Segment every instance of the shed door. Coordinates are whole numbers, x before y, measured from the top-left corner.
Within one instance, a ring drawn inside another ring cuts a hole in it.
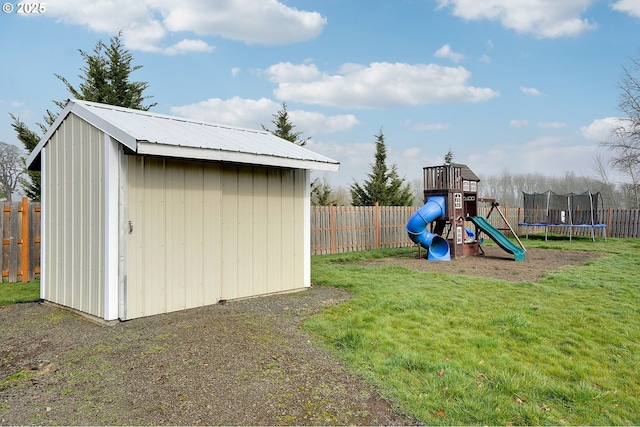
[[[126,249],[126,277],[124,287],[124,318],[129,319],[217,303],[222,295],[220,272],[215,263],[205,260],[204,256],[215,258],[220,251],[219,232],[205,216],[219,211],[219,175],[202,163],[136,156],[126,156],[127,194],[126,198],[125,223],[127,228]]]

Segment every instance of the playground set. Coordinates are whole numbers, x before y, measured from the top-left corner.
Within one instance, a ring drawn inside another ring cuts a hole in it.
[[[481,199],[477,198],[479,178],[464,164],[451,164],[427,167],[423,168],[425,204],[412,215],[406,225],[407,232],[411,240],[428,251],[428,260],[437,261],[450,261],[450,259],[483,254],[481,233],[485,234],[505,251],[513,255],[515,261],[524,261],[526,250],[502,213],[498,204],[492,199]],[[516,238],[519,245],[515,244],[498,229],[491,225],[487,220],[494,210],[499,213],[507,227]],[[480,202],[491,203],[492,208],[486,218],[478,216],[478,206]],[[475,229],[475,232],[466,225],[470,222]]]

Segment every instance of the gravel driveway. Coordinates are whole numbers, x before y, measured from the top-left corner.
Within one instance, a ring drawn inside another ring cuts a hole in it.
[[[316,286],[304,292],[251,299],[128,321],[110,327],[97,325],[69,311],[39,303],[20,304],[0,309],[0,424],[5,425],[322,425],[391,425],[414,424],[412,420],[393,411],[393,404],[381,398],[375,390],[352,375],[325,351],[313,345],[300,327],[302,320],[326,307],[348,299],[348,293],[335,288]]]

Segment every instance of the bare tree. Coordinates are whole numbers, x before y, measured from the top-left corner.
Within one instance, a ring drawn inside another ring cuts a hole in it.
[[[602,195],[605,206],[608,206],[614,208],[620,208],[619,199],[616,195],[616,187],[609,177],[609,170],[607,166],[607,163],[603,158],[601,151],[597,151],[592,158],[591,172],[595,177],[594,179],[602,183]]]
[[[629,67],[623,67],[623,76],[618,86],[621,91],[619,107],[625,116],[613,130],[610,138],[601,145],[611,150],[611,166],[629,178],[631,182],[624,184],[625,190],[631,197],[634,208],[640,208],[640,191],[638,187],[640,183],[640,59],[632,59]]]
[[[615,128],[612,133],[610,139],[601,144],[611,150],[612,154],[610,162],[613,168],[614,168],[629,178],[631,182],[626,184],[625,187],[633,202],[632,203],[634,208],[640,208],[640,134],[635,130],[636,126],[631,123],[631,119],[623,121],[631,126],[620,125]]]
[[[14,193],[15,193],[21,178],[24,173],[24,161],[21,150],[16,146],[2,142],[0,142],[0,197],[5,199],[11,201]]]
[[[409,183],[412,193],[414,197],[414,201],[413,206],[415,207],[419,207],[423,206],[424,202],[424,185],[423,180],[419,178],[415,178]]]
[[[623,76],[618,86],[621,91],[619,107],[626,116],[624,131],[630,134],[635,142],[636,147],[640,136],[640,59],[632,59],[629,67],[623,67]]]

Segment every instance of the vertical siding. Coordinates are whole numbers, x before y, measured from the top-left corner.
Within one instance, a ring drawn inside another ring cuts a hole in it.
[[[253,195],[251,200],[252,204],[251,209],[253,213],[252,220],[253,220],[252,229],[258,238],[251,239],[251,248],[252,276],[250,280],[252,287],[251,292],[256,295],[263,294],[269,292],[267,272],[267,257],[266,255],[269,251],[269,241],[266,237],[266,233],[269,226],[268,206],[268,173],[266,168],[256,168],[253,173]]]
[[[144,233],[141,232],[144,213],[144,170],[143,159],[137,159],[127,155],[125,159],[126,191],[124,220],[127,225],[127,235],[125,249],[126,258],[124,263],[125,273],[123,290],[125,302],[119,315],[124,319],[138,316],[145,311],[143,305],[145,288],[141,286],[131,286],[130,284],[144,282],[145,272],[143,264],[144,259],[143,244]],[[162,284],[158,284],[157,292],[160,293]],[[133,163],[134,160],[140,160],[140,165]]]
[[[305,171],[217,163],[165,160],[128,156],[126,160],[128,180],[126,220],[134,223],[134,230],[127,240],[126,319],[216,303],[221,299],[233,299],[301,288],[305,285],[304,254],[304,198],[307,181]]]
[[[223,250],[228,242],[237,242],[237,254],[234,259],[229,259],[231,264],[235,264],[235,268],[228,271],[230,275],[224,278],[226,284],[237,284],[225,288],[229,295],[237,294],[229,298],[249,296],[253,295],[253,275],[252,248],[254,240],[261,238],[260,233],[254,232],[253,221],[254,216],[263,215],[263,212],[255,212],[253,208],[253,185],[252,166],[239,165],[231,170],[231,174],[237,176],[238,182],[237,191],[224,194],[226,200],[233,204],[237,202],[236,218],[229,218],[230,221],[237,221],[236,233],[223,234]]]
[[[220,222],[220,217],[222,210],[222,179],[219,168],[207,167],[203,167],[203,191],[206,196],[203,197],[203,225],[202,229],[203,247],[203,304],[208,304],[212,302],[218,301],[221,295],[222,283],[222,275],[219,261],[222,257],[224,251],[222,247],[222,228]],[[216,262],[211,262],[211,260],[219,260]]]
[[[104,134],[71,113],[64,121],[45,146],[44,179],[47,185],[43,187],[45,218],[43,238],[45,271],[43,298],[103,318],[104,298],[104,173]]]
[[[220,266],[222,277],[222,287],[219,298],[226,299],[234,293],[234,289],[238,288],[238,266],[240,253],[239,249],[242,243],[238,239],[240,224],[238,205],[238,181],[237,168],[233,165],[220,171],[222,182],[222,212],[220,213],[222,238],[221,239],[221,252]],[[215,215],[211,218],[215,221]],[[222,297],[224,294],[227,298]]]
[[[282,180],[282,174],[280,170],[276,169],[268,169],[267,192],[268,196],[267,205],[267,212],[274,213],[282,210],[283,185],[286,185]],[[271,283],[278,283],[283,281],[282,268],[283,263],[281,254],[269,249],[266,253],[266,259],[267,263],[266,276]],[[267,221],[266,238],[267,242],[278,242],[282,240],[282,218],[273,214],[267,216]]]

